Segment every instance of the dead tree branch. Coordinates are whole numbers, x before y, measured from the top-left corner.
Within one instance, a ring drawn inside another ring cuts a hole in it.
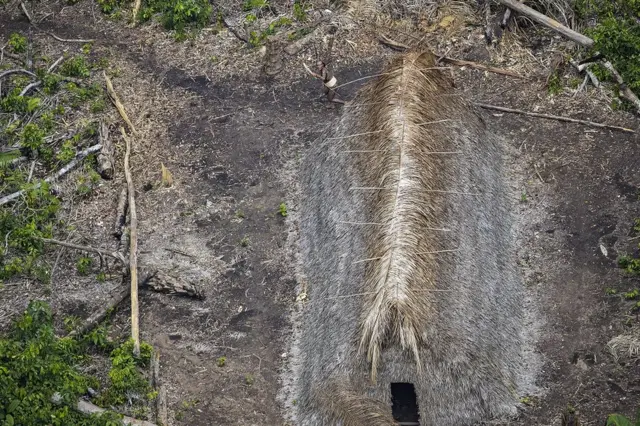
[[[618,84],[619,85],[620,93],[621,97],[633,104],[637,111],[640,112],[640,101],[638,98],[625,83],[620,75],[609,61],[605,61],[604,65],[610,72]]]
[[[32,18],[25,5],[22,1],[20,4],[23,11],[32,26],[37,30],[43,32],[48,35],[61,42],[85,43],[91,43],[96,40],[90,39],[66,39],[59,37],[53,33],[42,29],[38,27]]]
[[[627,128],[584,120],[577,119],[561,116],[538,113],[514,109],[482,103],[473,103],[477,106],[486,109],[504,112],[524,115],[541,118],[549,119],[566,122],[581,124],[593,127],[605,128],[615,130],[631,133],[635,133],[635,131]]]
[[[566,37],[582,46],[589,48],[593,46],[594,42],[592,39],[566,27],[560,23],[540,13],[516,0],[497,0],[498,2],[519,13],[526,16],[539,23],[555,31],[560,33]]]
[[[103,74],[106,82],[107,91],[110,99],[117,109],[123,119],[128,126],[134,136],[137,136],[138,134],[133,124],[130,120],[123,105],[114,89],[111,80],[103,70]]]
[[[489,66],[471,61],[461,60],[444,57],[440,61],[450,64],[460,66],[466,66],[480,70],[486,71],[494,73],[508,76],[521,79],[526,79],[526,77],[520,75],[512,71],[507,70],[499,68]]]
[[[127,183],[129,199],[130,231],[129,236],[130,240],[129,261],[131,284],[131,293],[132,337],[134,341],[134,347],[133,351],[135,356],[139,356],[140,352],[139,329],[138,296],[137,256],[137,218],[135,200],[135,188],[130,168],[131,141],[123,127],[119,127],[126,144],[126,149],[124,161],[124,170]]]
[[[80,328],[74,330],[69,333],[68,337],[78,336],[82,336],[90,331],[106,318],[108,314],[127,298],[130,296],[130,286],[125,285],[108,300],[106,304],[102,305],[102,308],[89,317]]]
[[[121,252],[113,252],[106,250],[98,248],[71,243],[54,239],[46,238],[41,238],[44,242],[78,250],[82,251],[95,253],[101,255],[108,256],[118,260],[124,264],[128,263]]]
[[[70,162],[65,166],[53,175],[45,178],[45,182],[49,183],[56,180],[64,175],[77,166],[81,160],[87,156],[100,150],[103,147],[99,144],[95,144],[97,145],[92,146],[77,154],[75,159]],[[21,190],[6,196],[0,198],[0,206],[8,203],[23,195],[27,190]],[[41,182],[35,185],[35,188],[39,188],[41,186]]]

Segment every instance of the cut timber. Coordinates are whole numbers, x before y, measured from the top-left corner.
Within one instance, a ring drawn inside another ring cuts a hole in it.
[[[174,294],[197,298],[198,299],[204,299],[205,296],[201,289],[192,284],[183,281],[178,278],[169,275],[161,271],[157,271],[150,274],[144,282],[145,285],[158,292],[169,294]]]
[[[486,109],[499,111],[503,112],[519,114],[536,117],[580,124],[594,127],[604,128],[632,133],[636,132],[632,129],[626,128],[618,126],[610,125],[567,117],[547,114],[531,112],[487,104],[481,103],[473,103],[477,106]]]
[[[640,101],[636,95],[629,89],[620,75],[609,61],[605,61],[604,66],[609,70],[616,81],[618,83],[621,97],[632,103],[638,112],[640,112]]]
[[[130,287],[125,285],[113,296],[111,298],[101,309],[89,317],[79,329],[71,331],[68,336],[70,337],[83,335],[90,331],[106,318],[109,313],[114,309],[130,295]]]
[[[131,149],[131,142],[123,127],[119,127],[126,144],[126,149],[124,161],[124,167],[128,190],[129,198],[130,232],[130,240],[129,261],[131,285],[131,316],[132,318],[131,329],[134,346],[133,352],[136,357],[140,355],[139,323],[138,300],[137,256],[137,220],[135,200],[135,189],[129,164]]]
[[[539,23],[549,28],[562,34],[569,39],[585,47],[589,48],[593,46],[594,42],[592,39],[571,29],[523,4],[516,0],[497,0],[498,2],[519,13],[526,16]]]
[[[92,146],[77,154],[76,158],[70,162],[65,166],[53,175],[47,177],[44,181],[48,183],[56,180],[77,166],[78,163],[87,156],[100,150],[103,147],[99,144]],[[21,190],[16,192],[0,198],[0,206],[10,202],[14,200],[22,195],[27,191]],[[38,189],[41,185],[41,183],[38,183],[33,187]]]
[[[109,139],[109,135],[108,126],[101,120],[99,130],[99,143],[103,146],[97,157],[98,167],[98,171],[102,178],[109,180],[113,178],[114,172],[114,148]]]
[[[90,415],[95,414],[99,414],[105,412],[106,410],[95,405],[87,401],[80,399],[77,404],[76,410],[84,414]],[[123,416],[122,422],[126,425],[137,426],[156,426],[155,424],[147,421],[135,419],[127,416]]]

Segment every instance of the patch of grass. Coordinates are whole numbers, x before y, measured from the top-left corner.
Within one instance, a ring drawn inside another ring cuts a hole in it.
[[[613,288],[606,288],[605,290],[605,294],[608,295],[615,295],[617,294],[617,290]]]
[[[246,236],[240,240],[240,246],[243,247],[248,247],[250,243],[250,241],[248,237]]]
[[[26,37],[18,33],[12,33],[9,38],[8,44],[11,50],[15,53],[22,53],[26,52],[28,42]]]
[[[640,291],[637,289],[633,289],[632,291],[626,292],[623,295],[624,298],[628,300],[633,300],[637,299],[640,295]]]
[[[528,200],[528,196],[526,192],[527,191],[522,191],[520,198],[520,202],[522,203],[526,203]]]
[[[235,212],[235,216],[240,219],[244,219],[245,217],[245,215],[243,211],[242,210],[238,210]]]
[[[226,362],[226,357],[223,356],[218,358],[217,357],[216,364],[218,367],[222,367],[225,366]]]
[[[77,261],[76,264],[76,269],[79,275],[86,275],[89,273],[90,269],[93,264],[93,260],[89,257],[85,256],[81,256]]]
[[[246,374],[245,377],[245,384],[249,385],[247,386],[251,386],[253,385],[255,380],[253,375],[249,374]]]
[[[308,19],[306,10],[308,9],[308,6],[306,2],[298,0],[295,0],[295,2],[293,6],[293,15],[296,20],[300,22],[304,22]]]
[[[282,217],[287,217],[288,215],[287,207],[285,203],[284,202],[280,204],[278,212]]]
[[[269,6],[269,4],[267,0],[245,0],[243,4],[243,10],[246,11],[250,11],[256,9],[260,10]]]
[[[550,95],[556,95],[562,93],[563,89],[562,79],[558,71],[556,69],[550,77],[547,86],[547,90]]]
[[[54,334],[52,310],[46,303],[39,301],[32,301],[25,312],[16,320],[10,333],[0,339],[0,422],[5,426],[21,425],[92,426],[116,426],[121,424],[121,417],[114,413],[108,412],[100,416],[87,416],[77,412],[73,409],[79,397],[86,393],[88,387],[98,388],[99,384],[96,379],[82,372],[78,367],[84,362],[86,349],[82,343],[75,339],[67,337],[61,339]]]

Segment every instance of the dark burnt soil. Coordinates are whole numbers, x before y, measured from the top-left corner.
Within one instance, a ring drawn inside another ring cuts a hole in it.
[[[537,381],[546,393],[541,399],[530,398],[531,407],[525,411],[518,424],[559,424],[559,416],[569,405],[576,409],[583,424],[601,425],[609,413],[620,412],[633,417],[640,403],[640,365],[637,358],[614,357],[607,343],[613,338],[638,327],[638,316],[632,309],[635,302],[624,301],[619,294],[640,286],[640,280],[626,275],[617,265],[617,256],[633,252],[638,243],[632,230],[634,219],[640,216],[640,152],[638,135],[534,119],[516,115],[485,113],[489,126],[509,139],[517,154],[515,161],[522,168],[520,188],[523,194],[521,209],[525,229],[519,255],[522,266],[530,271],[527,284],[537,298],[542,322],[537,349],[543,356],[544,367]],[[556,102],[554,113],[618,123],[637,130],[639,120],[629,117],[615,116],[603,108],[565,109]],[[530,94],[518,97],[517,85],[505,96],[488,96],[498,104],[504,103],[530,111],[537,105],[550,106]],[[616,289],[618,294],[607,296],[607,289]]]
[[[141,334],[161,351],[161,377],[168,386],[172,425],[277,425],[285,423],[277,397],[290,329],[288,315],[295,298],[295,279],[285,257],[288,229],[278,207],[291,196],[283,174],[293,166],[326,125],[338,119],[340,108],[327,108],[317,84],[309,79],[267,79],[256,68],[249,73],[238,72],[234,78],[214,78],[211,73],[188,73],[166,57],[162,47],[147,46],[134,29],[110,30],[112,24],[97,23],[87,1],[77,14],[39,25],[64,37],[95,37],[95,51],[125,64],[186,105],[166,115],[159,124],[169,136],[146,149],[162,152],[179,185],[175,192],[139,191],[141,239],[140,253],[157,256],[158,262],[184,262],[210,270],[212,278],[203,283],[207,300],[197,301],[145,292],[141,293]],[[606,296],[606,288],[617,289],[619,293],[640,286],[640,281],[623,275],[615,263],[618,253],[633,251],[631,224],[640,214],[640,152],[638,136],[518,116],[484,112],[487,124],[514,147],[513,173],[523,195],[519,213],[524,223],[518,255],[542,315],[537,348],[545,363],[537,381],[546,391],[540,398],[528,398],[530,405],[514,425],[559,425],[559,416],[569,404],[576,408],[584,425],[601,424],[607,414],[616,411],[632,415],[640,403],[639,359],[614,358],[606,346],[610,339],[639,325],[637,316],[619,295]],[[599,108],[576,108],[566,95],[550,100],[545,91],[535,86],[467,70],[459,73],[460,87],[470,98],[525,109],[540,106],[550,112],[638,127],[637,120]],[[338,65],[335,71],[341,83],[373,73],[384,57],[365,58],[369,66]],[[25,17],[0,18],[0,36],[29,29]],[[113,326],[127,334],[128,309],[122,306]],[[63,316],[82,308],[87,315],[93,309],[72,300],[58,314]],[[180,253],[165,251],[174,247],[206,260],[200,264]],[[138,152],[135,162],[144,170],[149,152]],[[349,100],[362,82],[344,88],[342,95]],[[126,75],[114,83],[122,87],[126,84]]]

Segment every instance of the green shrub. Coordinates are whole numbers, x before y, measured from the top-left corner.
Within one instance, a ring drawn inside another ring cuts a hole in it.
[[[140,357],[133,356],[133,341],[130,339],[119,347],[113,350],[111,354],[111,368],[109,372],[109,388],[100,399],[103,404],[108,405],[120,405],[125,403],[131,398],[142,401],[146,400],[147,396],[152,390],[148,381],[140,373],[139,368],[148,368],[153,348],[149,344],[142,342],[140,346]]]
[[[575,7],[577,16],[586,21],[595,19],[597,23],[594,27],[585,30],[585,34],[592,38],[595,43],[591,53],[600,52],[613,64],[631,90],[640,95],[640,38],[640,25],[637,21],[640,17],[640,0],[576,0]],[[594,70],[597,76],[604,79],[608,78],[608,72],[602,67],[596,67]]]
[[[12,51],[16,53],[22,53],[26,51],[27,47],[27,38],[17,33],[12,33],[9,38],[8,44]]]
[[[84,78],[89,77],[90,74],[89,67],[84,56],[79,55],[72,58],[68,59],[61,65],[60,69],[60,73],[65,76],[74,77]]]
[[[0,338],[0,422],[3,426],[24,425],[83,426],[116,426],[121,425],[120,417],[111,412],[101,416],[86,416],[77,412],[72,408],[77,402],[78,398],[86,393],[88,387],[98,388],[98,380],[80,372],[78,366],[84,361],[83,346],[73,338],[58,338],[54,333],[52,313],[48,305],[40,301],[32,301],[25,312],[15,323],[12,330],[8,336]]]

